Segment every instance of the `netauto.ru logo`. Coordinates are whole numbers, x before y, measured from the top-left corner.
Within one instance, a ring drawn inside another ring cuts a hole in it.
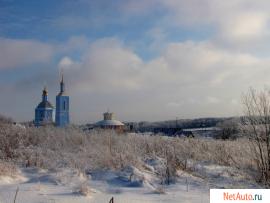
[[[249,200],[247,201],[254,200],[262,200],[262,195],[260,194],[255,194],[255,195],[248,193],[244,193],[244,194],[239,192],[235,193],[223,192],[223,199],[226,200]]]
[[[270,189],[210,189],[210,203],[230,203],[228,202],[237,203],[246,203],[244,202],[252,203],[256,202],[265,203],[270,203]]]

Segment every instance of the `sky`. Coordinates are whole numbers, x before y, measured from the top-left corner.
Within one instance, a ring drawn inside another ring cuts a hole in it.
[[[59,91],[59,73],[63,70],[67,93],[70,97],[70,114],[72,123],[82,123],[95,122],[102,119],[102,113],[108,110],[115,112],[117,119],[124,121],[155,121],[179,118],[219,117],[238,116],[242,114],[241,96],[251,87],[258,89],[270,87],[270,1],[266,0],[142,0],[25,0],[0,0],[0,113],[19,121],[33,120],[35,108],[40,101],[43,87],[47,86],[49,94],[49,101],[55,105],[55,97]]]

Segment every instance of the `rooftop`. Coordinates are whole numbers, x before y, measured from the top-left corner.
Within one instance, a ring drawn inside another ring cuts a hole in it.
[[[50,109],[54,108],[52,104],[48,101],[42,101],[42,103],[41,101],[37,107],[38,108],[50,108]]]
[[[106,112],[102,115],[104,116],[104,120],[100,121],[96,123],[96,126],[124,126],[124,124],[123,123],[119,121],[114,119],[114,113],[110,112]]]
[[[104,120],[97,122],[96,125],[99,126],[121,126],[125,125],[121,122],[117,120]]]

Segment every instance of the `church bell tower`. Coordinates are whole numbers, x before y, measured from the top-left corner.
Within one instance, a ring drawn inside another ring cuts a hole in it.
[[[55,122],[56,126],[63,127],[69,124],[69,97],[70,96],[66,95],[65,89],[64,78],[62,73],[62,77],[60,83],[60,91],[58,95],[56,97],[56,105]]]

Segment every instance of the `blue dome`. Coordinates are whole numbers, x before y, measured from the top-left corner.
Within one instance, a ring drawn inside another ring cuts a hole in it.
[[[53,109],[54,108],[52,104],[48,101],[42,101],[42,103],[41,101],[37,107],[38,108],[48,108]]]

